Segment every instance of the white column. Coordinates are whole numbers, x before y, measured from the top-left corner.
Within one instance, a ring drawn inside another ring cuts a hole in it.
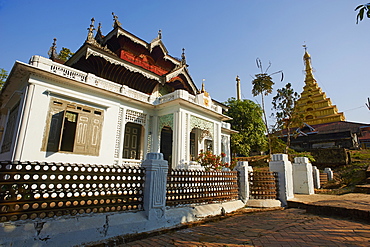
[[[179,110],[173,113],[173,138],[172,157],[172,167],[174,168],[180,164],[181,158],[181,150],[183,147],[183,143],[180,141],[182,140],[181,135],[182,131],[181,120],[181,113]]]
[[[158,128],[159,122],[159,117],[157,116],[153,116],[152,131],[152,140],[153,138],[152,145],[152,152],[160,152],[160,148],[158,139],[160,138],[160,133],[158,133],[159,126]]]
[[[186,160],[186,151],[185,146],[189,146],[189,142],[186,137],[187,133],[186,124],[186,119],[185,112],[184,112],[181,110],[179,110],[178,115],[178,129],[179,131],[178,136],[180,145],[176,147],[174,151],[177,151],[178,153],[178,159],[176,163],[174,164],[177,166],[183,163],[184,160]]]
[[[290,161],[288,159],[288,155],[286,154],[273,154],[272,157],[272,161],[269,162],[269,165],[270,171],[279,173],[278,174],[279,192],[279,198],[278,198],[281,202],[283,207],[287,205],[287,200],[292,198],[294,197],[293,188],[293,180],[292,165]]]
[[[24,93],[24,95],[19,109],[19,113],[18,114],[20,115],[19,120],[20,121],[18,131],[16,135],[14,147],[15,147],[15,151],[13,154],[12,160],[15,161],[20,161],[22,158],[23,150],[24,146],[25,136],[27,130],[30,112],[33,99],[35,85],[33,84],[29,84]]]
[[[293,192],[299,194],[310,194],[308,195],[314,194],[314,184],[313,177],[312,166],[307,157],[296,157],[293,164],[293,183],[294,187]]]

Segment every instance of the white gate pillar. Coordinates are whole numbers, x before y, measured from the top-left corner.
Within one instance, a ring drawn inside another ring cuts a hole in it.
[[[239,194],[240,200],[241,200],[246,204],[249,199],[250,190],[249,189],[249,172],[254,170],[253,169],[251,166],[249,166],[247,161],[239,161],[234,169],[234,170],[240,172],[238,173],[239,185]]]
[[[287,205],[287,200],[292,198],[294,197],[293,188],[293,180],[292,165],[290,161],[288,159],[288,155],[286,154],[273,154],[272,157],[272,161],[269,162],[269,165],[270,171],[279,173],[278,174],[279,194],[279,198],[278,198],[281,202],[283,207]]]
[[[163,218],[165,213],[166,193],[166,188],[168,168],[168,162],[163,159],[163,153],[148,153],[146,159],[142,164],[145,169],[145,181],[143,205],[145,213],[149,220],[154,220],[159,221]]]
[[[307,157],[296,157],[293,164],[293,177],[294,193],[303,194],[307,194],[309,195],[314,194],[314,186],[313,175],[312,166]]]
[[[315,166],[311,167],[313,168],[313,176],[314,184],[314,188],[319,189],[321,187],[320,182],[320,174],[319,169]]]

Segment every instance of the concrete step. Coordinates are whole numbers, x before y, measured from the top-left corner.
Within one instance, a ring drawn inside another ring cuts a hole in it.
[[[370,194],[370,184],[366,184],[364,185],[356,185],[354,191],[354,193],[361,193]]]
[[[322,194],[306,195],[295,195],[295,198],[288,200],[288,207],[305,209],[307,213],[322,215],[343,217],[370,222],[370,195],[362,193],[348,193],[350,194],[338,195],[326,195]]]

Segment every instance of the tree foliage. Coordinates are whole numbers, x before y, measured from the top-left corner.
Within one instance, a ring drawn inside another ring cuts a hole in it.
[[[8,76],[8,74],[6,70],[2,68],[0,68],[0,90],[1,90]]]
[[[299,99],[299,95],[292,87],[291,83],[287,83],[283,88],[277,90],[277,94],[273,98],[272,102],[273,108],[276,112],[274,115],[276,116],[276,126],[278,130],[282,130],[286,129],[287,133],[287,140],[285,149],[284,153],[288,154],[288,149],[290,145],[291,131],[291,127],[296,126],[300,126],[303,122],[303,116],[299,113],[299,109],[296,105],[296,101]]]
[[[262,119],[262,112],[261,107],[257,104],[250,100],[238,100],[234,98],[229,98],[225,104],[230,107],[226,114],[233,118],[230,122],[233,129],[238,131],[240,133],[232,134],[231,139],[231,146],[232,152],[242,155],[249,156],[251,151],[264,151],[266,148],[266,138],[265,133],[266,129]]]
[[[360,5],[355,8],[355,11],[359,11],[358,12],[356,20],[356,24],[358,24],[358,22],[363,20],[365,13],[366,12],[367,19],[368,18],[370,18],[370,3],[368,3],[366,4]]]
[[[255,97],[259,95],[261,95],[261,99],[263,118],[268,138],[268,143],[270,155],[272,154],[270,132],[268,126],[265,108],[264,96],[266,96],[272,93],[274,83],[272,79],[272,75],[280,73],[282,77],[281,78],[281,82],[283,79],[283,73],[282,71],[278,71],[271,74],[266,73],[272,64],[270,62],[269,65],[266,70],[263,70],[263,68],[262,63],[259,58],[256,59],[257,67],[260,69],[261,73],[255,75],[255,77],[252,81],[252,95]]]
[[[58,56],[59,59],[65,62],[66,61],[71,57],[74,53],[71,52],[70,49],[63,47],[62,48],[59,53]]]

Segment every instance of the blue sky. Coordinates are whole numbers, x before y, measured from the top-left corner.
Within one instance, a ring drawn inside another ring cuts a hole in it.
[[[256,65],[255,59],[259,57],[266,68],[270,60],[272,64],[269,72],[284,70],[285,79],[281,83],[279,76],[274,77],[276,82],[275,89],[283,87],[289,81],[300,94],[304,85],[303,43],[306,44],[311,55],[314,75],[322,89],[337,107],[340,112],[344,112],[347,121],[370,123],[370,111],[364,106],[370,94],[369,70],[370,64],[369,57],[370,19],[366,19],[356,25],[356,16],[355,7],[366,2],[362,0],[309,0],[189,0],[185,1],[171,0],[110,0],[102,1],[68,0],[58,1],[36,0],[0,0],[0,55],[0,67],[10,71],[15,61],[27,62],[32,55],[46,56],[55,36],[58,50],[65,46],[74,52],[81,46],[86,38],[91,17],[95,17],[96,23],[101,22],[103,34],[107,34],[112,28],[112,11],[118,16],[123,28],[148,42],[157,36],[158,29],[162,29],[162,39],[171,56],[180,57],[184,47],[190,74],[199,89],[204,78],[205,87],[213,99],[223,102],[236,95],[235,80],[237,74],[241,79],[243,97],[260,103],[260,97],[253,98],[251,92],[253,75],[260,72]],[[270,101],[275,92],[267,99],[267,111],[271,108]],[[268,121],[273,124],[273,118]]]

